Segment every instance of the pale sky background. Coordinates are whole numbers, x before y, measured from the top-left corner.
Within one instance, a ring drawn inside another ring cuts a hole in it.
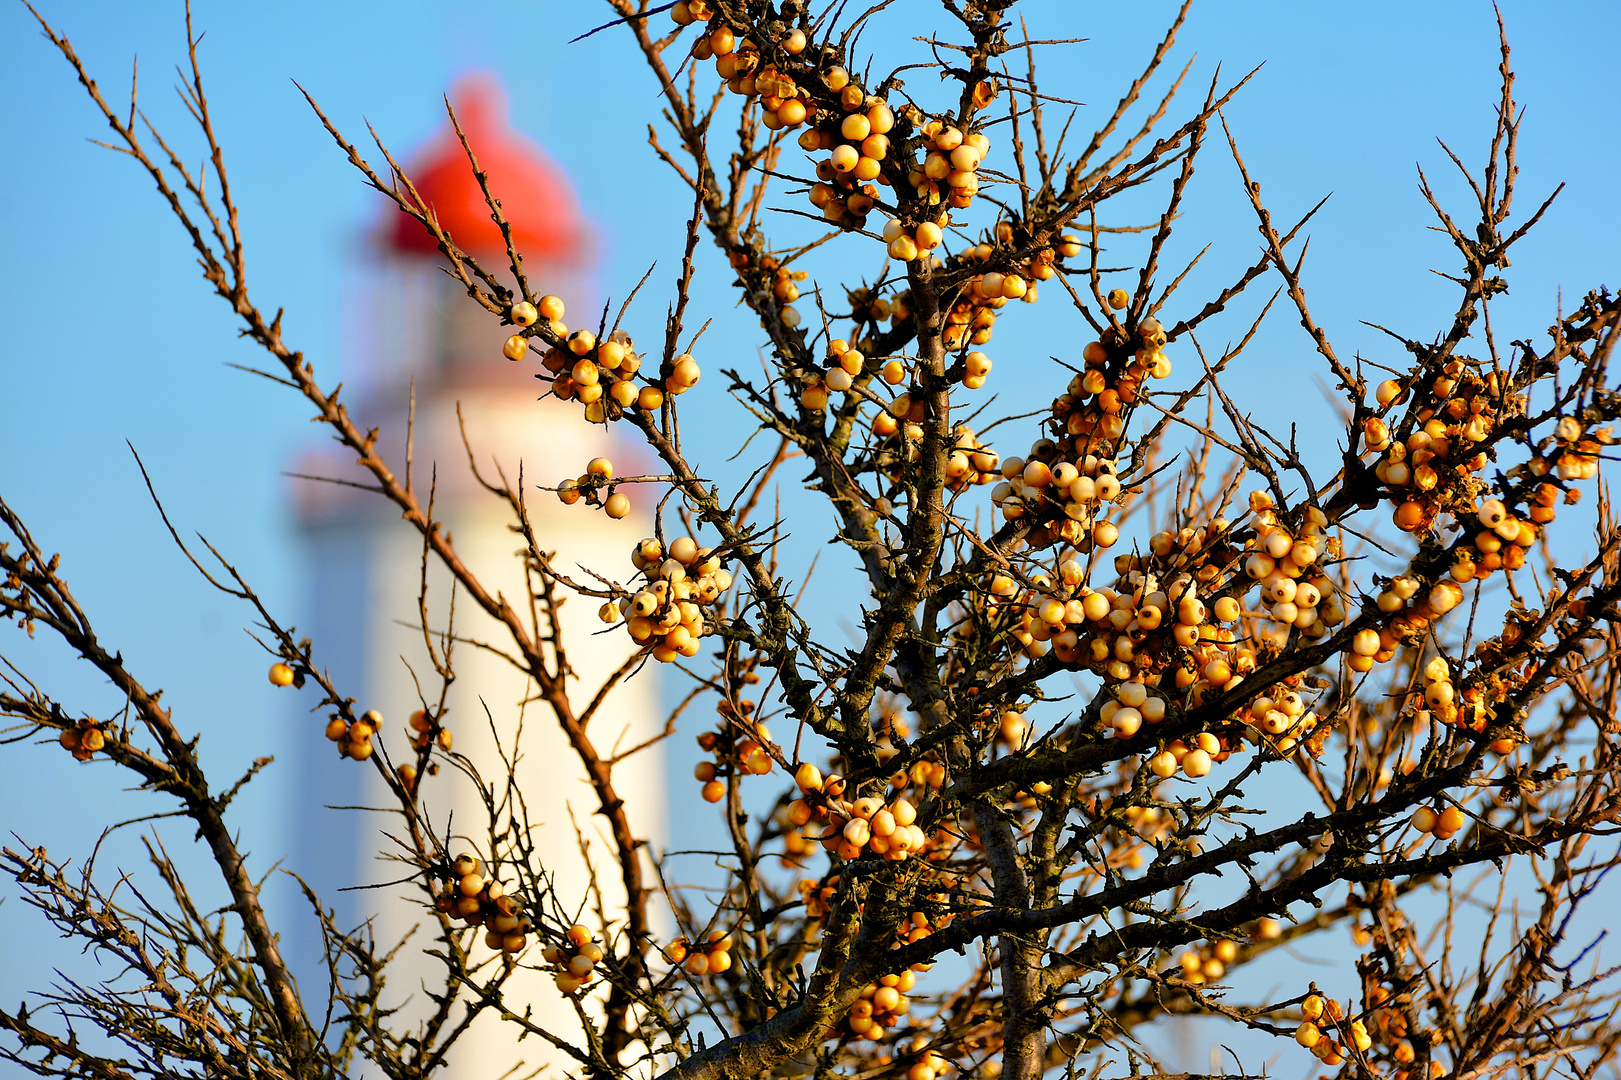
[[[226,365],[259,361],[198,273],[183,234],[134,164],[88,142],[107,131],[61,58],[17,3],[0,5],[1,230],[9,256],[0,265],[0,490],[53,552],[103,636],[165,697],[183,728],[204,731],[204,760],[230,777],[285,738],[286,711],[264,679],[265,657],[241,630],[248,614],[204,585],[173,548],[143,489],[125,440],[140,450],[179,528],[204,532],[294,622],[301,599],[286,481],[277,473],[315,437],[300,399]],[[343,367],[345,297],[365,269],[358,252],[380,206],[322,132],[290,80],[299,79],[342,128],[359,137],[368,119],[394,150],[409,152],[441,124],[440,96],[459,72],[490,69],[509,89],[515,126],[543,144],[573,179],[603,242],[602,293],[617,304],[655,258],[661,260],[639,312],[644,333],[660,324],[690,198],[645,145],[656,90],[622,30],[560,45],[605,18],[606,7],[583,2],[198,3],[204,71],[247,237],[250,287],[262,308],[286,307],[286,334],[330,384]],[[1392,359],[1391,345],[1361,319],[1427,338],[1442,331],[1451,288],[1429,270],[1457,267],[1415,187],[1417,161],[1450,207],[1467,216],[1468,192],[1434,140],[1441,136],[1471,167],[1481,163],[1496,101],[1497,33],[1489,4],[1474,2],[1319,4],[1292,2],[1198,4],[1170,65],[1198,56],[1167,125],[1181,122],[1220,64],[1224,81],[1266,62],[1227,116],[1277,221],[1290,221],[1327,193],[1304,272],[1316,314],[1343,354]],[[1524,116],[1518,210],[1525,215],[1561,180],[1570,184],[1507,272],[1512,291],[1493,313],[1499,341],[1535,337],[1589,288],[1615,284],[1621,220],[1613,114],[1621,79],[1611,54],[1615,4],[1504,2]],[[1024,7],[1034,37],[1088,37],[1037,58],[1045,92],[1084,102],[1074,127],[1087,134],[1109,111],[1168,23],[1175,4],[1035,2]],[[110,100],[127,102],[130,59],[139,55],[143,104],[193,161],[201,158],[171,89],[184,48],[180,3],[44,2],[42,12],[74,42]],[[169,810],[164,800],[108,795],[109,766],[78,767],[58,748],[9,745],[0,759],[0,833],[83,853],[109,812]],[[1183,294],[1192,305],[1256,258],[1254,220],[1217,132],[1203,159],[1166,265],[1213,245]],[[1330,414],[1314,381],[1321,369],[1291,313],[1278,307],[1232,387],[1243,405],[1320,432]],[[992,387],[1036,405],[1066,379],[1045,357],[1077,353],[1084,339],[1056,291],[997,326]],[[12,1007],[63,955],[14,898],[0,906],[9,959],[0,966],[0,999]],[[720,257],[703,249],[697,304],[719,318],[706,363],[755,366],[756,337],[733,310]],[[724,482],[746,418],[715,387],[682,405],[717,422],[685,428],[699,465]],[[98,682],[46,642],[29,644],[7,626],[0,650],[69,703],[95,699]],[[272,768],[244,807],[244,832],[262,870],[277,856],[276,800],[308,796]],[[940,11],[930,0],[900,0],[863,38],[921,33]],[[1276,283],[1265,281],[1204,337],[1210,349],[1239,334]],[[788,499],[789,513],[804,507],[790,559],[814,555],[826,517],[812,503]],[[808,604],[836,639],[849,616]],[[683,737],[672,787],[683,798],[690,762]],[[936,86],[920,75],[909,89],[926,102]],[[774,225],[786,237],[807,223]]]

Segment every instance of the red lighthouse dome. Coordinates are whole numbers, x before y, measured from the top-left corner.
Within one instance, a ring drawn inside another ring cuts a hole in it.
[[[577,267],[591,261],[590,232],[581,219],[575,189],[536,144],[514,131],[508,123],[506,97],[492,77],[473,74],[460,79],[450,94],[456,117],[512,229],[516,249],[528,260]],[[505,243],[457,135],[447,120],[441,132],[412,158],[406,169],[423,207],[434,212],[441,226],[461,248],[477,255],[505,254]],[[398,253],[430,257],[439,253],[432,235],[410,216],[398,211],[387,229],[388,244]]]

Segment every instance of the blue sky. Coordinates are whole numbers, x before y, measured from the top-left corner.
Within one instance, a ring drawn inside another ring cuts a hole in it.
[[[0,490],[53,551],[102,632],[205,738],[205,754],[232,774],[276,741],[284,716],[263,677],[263,656],[241,630],[246,614],[202,584],[174,550],[147,499],[125,441],[138,448],[181,531],[200,530],[233,559],[277,609],[296,613],[300,595],[282,467],[313,438],[306,408],[286,392],[226,366],[256,360],[199,276],[183,236],[132,163],[89,143],[107,130],[21,4],[0,5],[0,144],[12,147],[0,178],[0,228],[10,254],[0,272]],[[657,95],[622,32],[560,44],[606,18],[606,8],[580,2],[196,3],[203,64],[248,243],[250,285],[261,307],[285,307],[287,336],[323,373],[342,370],[344,292],[359,270],[360,235],[379,207],[318,126],[290,80],[298,79],[348,132],[369,120],[394,149],[410,150],[439,126],[439,96],[462,70],[494,70],[512,96],[514,125],[539,140],[571,175],[604,242],[602,292],[618,301],[657,257],[654,286],[668,288],[689,198],[645,145]],[[1224,80],[1266,62],[1227,116],[1277,219],[1292,219],[1327,193],[1304,274],[1318,316],[1344,354],[1390,355],[1366,318],[1425,339],[1440,331],[1448,285],[1429,271],[1456,265],[1416,189],[1415,161],[1453,207],[1469,196],[1434,140],[1441,136],[1472,166],[1482,161],[1496,97],[1496,31],[1489,4],[1450,0],[1423,4],[1207,3],[1197,6],[1171,59],[1198,58],[1170,123],[1180,120],[1220,64]],[[1618,150],[1609,126],[1621,73],[1598,46],[1614,27],[1614,4],[1504,2],[1525,119],[1520,152],[1522,213],[1563,180],[1568,189],[1518,253],[1496,318],[1500,340],[1535,336],[1589,287],[1616,283]],[[1167,2],[1089,5],[1068,0],[1027,5],[1034,36],[1088,38],[1038,58],[1045,91],[1085,103],[1075,123],[1084,132],[1110,108],[1175,11]],[[171,89],[184,44],[179,3],[44,2],[42,12],[74,42],[111,100],[126,102],[131,59],[139,55],[143,106],[200,159]],[[0,769],[0,831],[82,851],[97,831],[107,773],[76,769],[61,751],[13,745]],[[1168,262],[1213,245],[1187,287],[1190,300],[1255,260],[1257,236],[1233,168],[1219,143],[1208,148]],[[1327,416],[1310,347],[1289,313],[1277,310],[1233,388],[1244,407],[1309,426]],[[991,353],[1000,373],[1049,396],[1060,380],[1044,357],[1077,352],[1083,339],[1054,296],[1000,325]],[[756,341],[733,310],[720,260],[705,253],[696,301],[719,319],[711,347],[752,365]],[[101,692],[82,666],[5,630],[0,649],[71,703]],[[864,39],[909,38],[940,10],[926,0],[901,0]],[[699,463],[724,480],[736,439],[721,422],[691,436]],[[814,555],[820,511],[790,497],[789,510],[805,513],[794,557]],[[1257,308],[1246,301],[1206,344],[1239,334]],[[0,998],[15,1000],[25,963],[5,964]],[[738,423],[719,394],[682,403]],[[256,804],[268,808],[288,790],[272,769]],[[641,308],[649,332],[663,314],[663,292]],[[16,903],[4,904],[0,927],[26,926]],[[924,101],[935,88],[920,76],[912,88]]]

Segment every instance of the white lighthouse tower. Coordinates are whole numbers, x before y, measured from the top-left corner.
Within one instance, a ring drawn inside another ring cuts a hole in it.
[[[371,236],[352,304],[344,396],[363,428],[376,426],[397,475],[404,473],[406,419],[415,390],[413,484],[451,535],[458,554],[488,588],[524,610],[528,589],[511,511],[474,480],[462,430],[480,469],[493,478],[497,462],[515,485],[522,465],[530,516],[540,545],[571,573],[581,565],[623,578],[634,541],[650,532],[647,500],[621,522],[583,504],[567,507],[535,486],[579,474],[591,457],[630,458],[607,427],[585,423],[576,405],[541,400],[535,365],[508,363],[500,352],[508,329],[466,297],[421,225],[390,208]],[[396,763],[408,760],[407,717],[425,704],[436,710],[442,688],[424,638],[419,602],[424,556],[422,540],[384,499],[352,487],[298,480],[296,489],[309,604],[301,629],[313,638],[316,659],[364,709],[377,709],[386,719],[380,738]],[[507,761],[516,760],[516,777],[540,861],[561,906],[592,905],[592,871],[610,914],[624,895],[607,829],[578,760],[544,703],[524,702],[535,688],[497,652],[504,630],[458,594],[444,724],[502,801]],[[384,833],[401,834],[399,816],[353,809],[392,805],[370,762],[344,761],[322,735],[322,716],[295,725],[298,800],[291,813],[293,860],[349,926],[368,918],[385,950],[421,924],[390,971],[385,1005],[406,1005],[390,1026],[428,1015],[428,992],[443,992],[445,973],[420,895],[409,884],[340,893],[405,877]],[[508,127],[504,99],[492,79],[464,78],[452,93],[458,119],[509,221],[532,288],[564,298],[572,322],[591,322],[593,241],[567,180],[536,146]],[[406,167],[420,195],[458,244],[492,268],[506,267],[505,244],[449,123]],[[562,1055],[493,1015],[482,1016],[451,1056],[453,1077],[523,1075],[548,1062],[563,1072]],[[457,851],[487,852],[490,814],[474,783],[448,766],[418,779],[428,824]],[[624,632],[603,633],[594,602],[578,598],[560,609],[574,695],[585,703],[633,650]],[[645,672],[620,685],[590,725],[591,739],[605,754],[643,744],[658,728],[656,687]],[[507,1007],[567,1039],[580,1032],[574,1009],[540,967],[539,948],[532,948],[507,986]],[[663,764],[656,747],[615,764],[613,777],[639,839],[662,836]],[[453,580],[428,558],[427,626],[438,651],[451,613]],[[332,447],[302,457],[295,472],[364,482],[348,453]],[[319,942],[301,941],[307,985]],[[475,960],[491,952],[470,935]]]

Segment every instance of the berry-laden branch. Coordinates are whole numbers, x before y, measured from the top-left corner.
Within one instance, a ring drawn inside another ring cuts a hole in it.
[[[92,664],[126,700],[137,721],[156,744],[156,754],[130,748],[126,737],[108,737],[99,724],[45,723],[63,730],[62,746],[85,758],[109,747],[117,760],[139,773],[148,784],[179,799],[207,845],[240,919],[264,985],[279,1039],[280,1066],[295,1076],[315,1051],[312,1027],[260,899],[260,891],[225,820],[226,800],[213,794],[196,754],[195,740],[185,738],[174,724],[171,711],[159,704],[162,691],[149,691],[125,666],[121,654],[109,653],[57,569],[59,558],[45,555],[13,508],[0,499],[0,523],[21,549],[14,554],[0,542],[0,571],[6,575],[0,590],[0,616],[26,625],[45,625],[77,655]],[[0,711],[26,719],[59,721],[63,711],[38,697],[22,702],[8,695],[0,699]]]
[[[318,120],[369,184],[429,232],[458,286],[509,333],[500,352],[561,405],[647,445],[660,467],[627,477],[606,456],[545,487],[569,514],[629,515],[628,483],[663,489],[652,537],[626,537],[632,576],[608,562],[562,573],[520,471],[473,474],[514,523],[526,596],[494,594],[470,571],[408,477],[404,481],[248,298],[242,241],[195,61],[185,95],[210,150],[213,194],[154,131],[162,166],[48,27],[118,138],[183,223],[210,283],[345,447],[421,541],[420,628],[439,687],[407,725],[413,760],[393,766],[379,715],[353,713],[306,643],[280,627],[233,569],[220,586],[251,603],[279,653],[273,683],[317,682],[340,754],[375,761],[406,817],[398,858],[430,914],[445,975],[424,1029],[400,1033],[378,997],[392,959],[322,916],[341,1034],[306,1042],[313,1062],[332,1044],[399,1077],[431,1074],[484,1017],[592,1076],[930,1079],[1155,1074],[1155,1022],[1204,1016],[1260,1041],[1284,1038],[1347,1078],[1594,1074],[1613,1060],[1621,986],[1571,929],[1613,859],[1590,851],[1621,817],[1621,538],[1602,477],[1621,407],[1609,370],[1621,301],[1599,288],[1554,322],[1546,341],[1500,349],[1491,321],[1513,247],[1545,213],[1511,220],[1521,116],[1504,32],[1496,119],[1463,216],[1420,187],[1463,265],[1435,325],[1347,361],[1312,308],[1302,228],[1278,225],[1240,150],[1245,76],[1181,104],[1192,61],[1173,66],[1187,4],[1094,134],[1074,135],[1047,115],[1076,97],[1037,82],[1036,54],[1076,43],[1034,40],[1008,0],[949,3],[902,63],[891,6],[773,0],[608,1],[663,101],[648,140],[689,211],[675,285],[637,350],[651,272],[599,326],[569,329],[561,300],[532,290],[499,184],[461,140],[506,259],[498,272],[462,248],[374,132],[388,168],[378,172],[312,101]],[[442,714],[462,643],[505,656],[569,741],[609,827],[624,909],[593,880],[577,895],[560,895],[506,742],[491,763],[453,753]],[[208,792],[152,696],[129,691],[138,729],[75,715],[16,672],[0,708],[85,760],[108,755],[162,790]],[[648,855],[633,834],[613,765],[684,730],[699,746],[694,804],[722,814],[723,850]],[[1274,301],[1285,294],[1334,390],[1333,449],[1249,411],[1240,381]],[[96,658],[87,625],[32,542],[7,562],[0,611]],[[1193,191],[1215,123],[1243,181],[1232,208],[1256,216],[1263,250],[1238,259],[1201,237]],[[684,683],[660,736],[603,754],[587,726],[651,663]],[[1068,296],[1082,336],[1051,338],[1051,368],[993,354],[999,321],[1024,318],[1043,290]],[[456,852],[427,816],[422,788],[442,763],[480,794],[479,851]],[[600,684],[577,689],[560,605],[588,600],[621,652]],[[756,375],[699,310],[698,278],[719,271],[760,326]],[[503,628],[497,644],[429,624],[428,560]],[[1358,956],[1304,987],[1262,977],[1282,950],[1350,931]],[[682,433],[738,405],[745,424],[739,482],[702,467]],[[513,974],[542,969],[580,1023],[579,1041],[539,1024]],[[791,457],[804,458],[809,495],[763,501]],[[821,530],[832,547],[801,569],[781,540]],[[1521,882],[1538,916],[1529,934],[1508,933]],[[52,1054],[51,1034],[6,1013],[6,1026]],[[84,1075],[153,1075],[94,1057]],[[1193,297],[1194,269],[1221,261],[1212,289]],[[1202,345],[1229,317],[1238,329],[1218,352]],[[698,360],[730,382],[713,396]],[[72,906],[59,872],[43,893]],[[273,976],[250,922],[257,971]],[[661,905],[677,931],[655,941]],[[229,794],[200,804],[220,822]]]
[[[572,710],[559,673],[551,670],[539,644],[532,639],[519,613],[506,598],[489,592],[458,555],[443,528],[421,504],[416,493],[403,485],[377,450],[377,432],[361,432],[336,397],[319,389],[311,364],[282,341],[279,315],[271,322],[248,300],[243,242],[235,224],[237,212],[224,181],[223,153],[214,136],[196,57],[196,38],[189,38],[193,69],[191,110],[207,140],[221,183],[215,197],[231,225],[223,228],[201,185],[170,152],[170,163],[210,224],[216,247],[195,224],[164,171],[148,157],[134,128],[109,107],[68,41],[59,35],[35,12],[46,35],[65,56],[123,145],[119,148],[142,165],[188,233],[208,280],[244,322],[244,334],[270,353],[340,441],[358,455],[359,464],[372,474],[380,491],[397,506],[460,585],[487,614],[505,626],[547,702],[554,710],[596,793],[601,811],[610,822],[628,903],[627,912],[633,949],[642,950],[650,937],[639,847],[611,778],[611,765],[599,754]],[[377,189],[387,193],[431,231],[471,296],[490,310],[508,313],[508,295],[495,277],[457,247],[415,193],[403,171],[389,159],[401,188],[386,186],[316,108],[322,122]],[[609,1042],[621,1048],[627,1037],[623,1030],[629,1000],[619,1000],[614,1009],[620,1033]],[[148,125],[149,130],[162,146],[161,137]],[[558,303],[550,297],[540,307]]]

